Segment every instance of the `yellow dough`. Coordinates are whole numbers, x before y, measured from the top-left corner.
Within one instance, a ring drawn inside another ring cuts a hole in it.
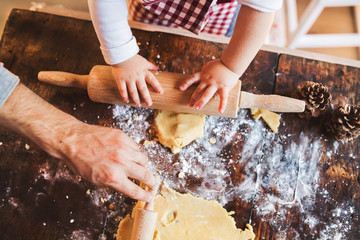
[[[261,116],[267,124],[271,129],[272,131],[276,133],[278,132],[278,128],[280,124],[280,115],[277,114],[273,112],[267,110],[255,108],[251,108],[251,113],[253,116],[253,118],[257,120],[257,118],[258,120]]]
[[[158,214],[156,228],[153,240],[242,240],[254,239],[255,235],[250,225],[247,225],[245,230],[237,229],[234,220],[230,215],[234,212],[227,212],[217,201],[210,201],[188,194],[181,194],[173,190],[163,186],[160,192],[154,199],[155,204],[154,209]],[[117,234],[117,240],[129,240],[132,228],[133,218],[132,218],[136,208],[143,208],[143,202],[138,202],[133,211],[132,217],[128,214],[120,223]]]
[[[180,150],[180,148],[186,146],[194,140],[202,137],[204,133],[205,115],[198,115],[183,113],[178,113],[167,111],[159,111],[155,118],[155,126],[157,130],[157,136],[161,144],[170,148],[173,153],[178,153]]]

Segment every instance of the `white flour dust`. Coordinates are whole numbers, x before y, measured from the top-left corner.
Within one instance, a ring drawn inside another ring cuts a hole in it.
[[[197,196],[218,201],[223,205],[239,199],[248,204],[253,204],[253,215],[276,230],[276,239],[303,239],[303,233],[295,226],[287,225],[289,212],[296,211],[300,222],[306,226],[309,232],[305,237],[311,239],[318,235],[322,239],[348,239],[348,232],[354,232],[353,218],[359,217],[358,211],[350,201],[338,203],[327,190],[320,187],[320,167],[328,167],[332,169],[342,168],[325,163],[321,165],[320,160],[324,154],[327,158],[339,156],[355,161],[357,157],[354,153],[343,151],[344,143],[338,142],[328,143],[328,148],[323,147],[321,139],[302,132],[288,132],[284,134],[276,134],[271,132],[262,120],[253,120],[247,110],[240,110],[237,119],[230,119],[214,117],[207,117],[204,137],[195,141],[181,150],[179,154],[174,155],[171,151],[154,140],[154,134],[149,133],[152,127],[155,110],[114,105],[113,109],[114,127],[119,128],[140,144],[144,144],[143,148],[150,161],[150,170],[161,175],[171,188],[178,189],[183,189]],[[46,162],[39,166],[38,174],[34,180],[34,185],[39,181],[47,181],[51,185],[55,185],[57,181],[65,181],[74,183],[81,181],[60,160],[57,166],[51,166]],[[93,187],[89,189],[84,188],[84,192],[91,200],[91,204],[97,207],[101,207],[114,199],[114,192],[102,187]],[[22,212],[23,207],[17,198],[12,197],[12,189],[6,188],[5,199],[0,199],[0,206],[4,206],[5,202]],[[329,204],[332,208],[323,208],[332,215],[320,216],[316,208],[323,207],[316,202]],[[73,232],[71,238],[86,239],[88,234],[81,230]],[[280,129],[287,129],[287,121],[283,118]],[[356,178],[353,174],[347,175],[344,168],[344,176],[350,179]],[[130,206],[124,203],[123,208],[119,210],[124,213]],[[125,200],[123,196],[116,194],[117,199]],[[114,217],[119,212],[113,211]],[[189,181],[194,183],[190,188]],[[360,170],[358,165],[354,171]]]
[[[54,186],[56,181],[65,181],[75,183],[82,181],[81,177],[73,174],[63,163],[59,161],[58,167],[56,171],[52,170],[47,161],[39,167],[39,172],[38,176],[34,179],[35,183],[41,179],[48,181],[51,186]],[[109,189],[110,188],[98,186],[91,189],[84,189],[84,194],[91,198],[91,202],[94,206],[101,207],[105,203],[110,201],[114,196]],[[70,197],[67,195],[63,196],[68,199]]]
[[[319,138],[312,138],[302,133],[288,133],[284,135],[272,133],[262,121],[252,119],[248,111],[240,110],[237,119],[229,119],[207,116],[204,137],[195,141],[182,149],[178,155],[172,154],[170,150],[151,139],[149,132],[155,110],[138,109],[124,106],[115,106],[113,110],[116,126],[132,137],[137,142],[141,144],[145,141],[152,141],[144,146],[144,150],[151,162],[150,169],[154,172],[160,173],[169,186],[176,189],[184,189],[193,194],[204,198],[217,200],[223,205],[237,199],[250,203],[254,203],[254,214],[278,230],[276,239],[299,239],[302,233],[288,225],[286,229],[280,225],[286,223],[288,212],[296,208],[302,221],[312,231],[306,235],[311,238],[316,235],[321,235],[322,239],[335,239],[339,234],[334,226],[344,221],[342,217],[330,219],[330,223],[320,233],[317,227],[321,219],[315,214],[316,202],[319,197],[325,199],[329,197],[327,193],[319,188],[319,181],[320,177],[319,164],[322,154],[322,144]],[[324,154],[331,155],[337,152],[339,143],[335,142],[332,148]],[[190,179],[196,186],[189,189],[187,183]],[[286,127],[286,121],[279,128]],[[342,237],[348,229],[343,229]],[[234,177],[240,180],[233,182]],[[347,206],[350,213],[351,206]],[[274,222],[273,216],[277,216]]]
[[[331,223],[326,225],[325,229],[323,229],[320,233],[320,239],[329,239],[329,235],[333,237],[331,239],[337,240],[350,239],[355,239],[353,238],[349,238],[347,233],[351,231],[354,227],[358,227],[352,224],[352,215],[357,213],[355,209],[352,205],[351,203],[342,203],[336,208],[330,211],[332,220]]]

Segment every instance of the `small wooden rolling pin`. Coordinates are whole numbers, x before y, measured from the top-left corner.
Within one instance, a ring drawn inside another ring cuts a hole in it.
[[[259,95],[241,91],[241,81],[229,92],[228,104],[224,113],[218,113],[218,108],[220,100],[218,95],[215,95],[201,110],[197,110],[188,106],[188,102],[197,85],[192,86],[184,92],[179,90],[180,85],[190,74],[184,74],[164,72],[157,72],[155,75],[165,91],[162,95],[157,93],[150,86],[149,89],[153,104],[150,108],[170,111],[218,116],[236,118],[239,108],[261,108],[276,112],[303,112],[305,108],[305,101],[278,95]],[[87,89],[89,97],[92,101],[112,104],[127,105],[135,105],[132,103],[126,104],[122,99],[112,73],[111,66],[95,65],[88,75],[79,75],[70,73],[54,71],[41,71],[38,75],[38,80],[60,86],[77,87]],[[142,103],[143,108],[148,106],[144,103]]]
[[[157,218],[158,213],[154,211],[154,201],[152,200],[151,202],[147,202],[142,210],[142,208],[137,208],[135,211],[133,226],[132,228],[130,240],[153,240],[155,230],[156,226]],[[160,177],[157,176],[156,179],[158,183],[156,187],[155,188],[151,190],[151,194],[155,197],[155,196],[158,192],[160,184]]]

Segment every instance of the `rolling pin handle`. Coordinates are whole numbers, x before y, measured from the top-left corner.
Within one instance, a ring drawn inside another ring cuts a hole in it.
[[[87,85],[89,80],[89,75],[81,75],[64,72],[58,71],[40,71],[38,74],[38,78],[40,81],[48,83],[59,86],[72,87],[87,89]]]
[[[284,96],[276,95],[260,95],[247,92],[241,91],[240,104],[239,103],[240,108],[259,108],[264,109],[275,112],[286,112],[293,113],[304,112],[305,108],[305,101],[297,99]]]

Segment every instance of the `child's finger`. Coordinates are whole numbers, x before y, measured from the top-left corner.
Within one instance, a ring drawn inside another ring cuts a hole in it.
[[[205,91],[201,97],[196,103],[194,106],[197,109],[201,109],[204,105],[208,103],[208,102],[213,96],[217,91],[217,87],[213,85],[210,85]]]
[[[128,82],[128,85],[127,85],[129,93],[136,106],[139,107],[141,106],[140,99],[138,93],[137,87],[135,83],[135,82],[131,81],[133,82]]]
[[[127,90],[126,83],[122,81],[118,83],[118,86],[120,94],[122,98],[125,103],[129,103],[128,93]]]
[[[150,72],[149,71],[145,78],[146,82],[150,84],[155,90],[157,92],[161,94],[165,91],[164,90],[157,79],[156,78],[156,77]]]
[[[147,63],[149,63],[148,68],[148,70],[152,70],[156,71],[160,68],[159,67],[149,62]]]
[[[184,91],[193,84],[200,81],[200,72],[193,74],[182,83],[179,88],[180,88],[181,91]]]
[[[194,107],[194,106],[199,99],[200,99],[203,94],[204,91],[206,87],[206,84],[200,84],[195,90],[192,95],[189,101],[189,105],[190,107]]]
[[[145,81],[141,80],[142,81],[137,81],[136,84],[139,91],[145,102],[148,106],[151,106],[152,104],[152,102],[150,94],[147,86]]]
[[[219,91],[220,99],[220,103],[218,111],[221,113],[223,113],[225,111],[227,104],[229,92],[227,89],[220,89]]]

